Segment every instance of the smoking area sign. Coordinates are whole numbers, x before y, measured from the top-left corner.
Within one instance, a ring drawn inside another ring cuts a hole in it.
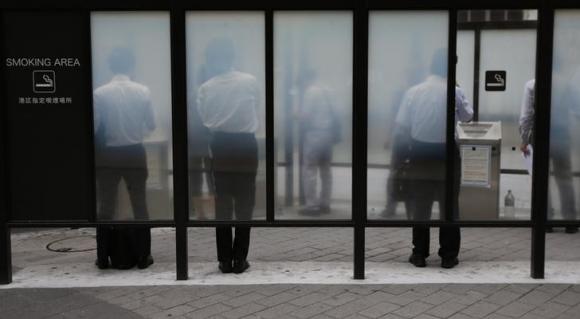
[[[56,83],[55,72],[51,70],[37,70],[33,72],[33,93],[54,93],[56,90]]]
[[[14,203],[9,218],[13,220],[37,221],[86,220],[86,215],[82,212],[92,210],[86,195],[91,186],[87,184],[91,145],[87,143],[87,136],[91,131],[89,118],[92,108],[88,104],[92,93],[88,83],[90,52],[86,39],[88,35],[89,17],[81,11],[7,11],[0,12],[3,53],[0,62],[4,66],[1,79],[5,94],[0,98],[0,102],[8,119],[6,126],[7,134],[6,161],[9,168],[10,201]]]
[[[488,91],[505,91],[506,89],[506,71],[486,71],[485,76],[485,90]]]

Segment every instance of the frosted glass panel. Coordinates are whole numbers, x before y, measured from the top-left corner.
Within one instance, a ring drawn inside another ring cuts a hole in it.
[[[264,78],[265,74],[264,13],[244,12],[189,12],[186,17],[187,75],[188,101],[188,120],[190,207],[190,219],[242,220],[263,219],[266,214],[265,134]]]
[[[169,13],[161,12],[135,13],[127,12],[93,12],[91,16],[91,24],[95,130],[98,219],[172,219],[172,189],[171,84],[170,29]]]
[[[370,12],[369,57],[368,174],[368,219],[440,219],[442,211],[439,207],[444,197],[445,183],[445,133],[446,121],[448,17],[446,12],[399,11],[395,12]]]
[[[352,37],[352,12],[294,12],[290,13],[274,13],[275,65],[275,124],[277,159],[276,219],[351,219],[352,151]]]
[[[475,47],[475,32],[470,30],[471,31],[458,31],[457,36],[457,52],[458,60],[456,68],[456,78],[458,86],[461,87],[469,102],[473,103],[474,99],[473,98],[474,67]]]
[[[555,17],[553,70],[552,81],[550,163],[550,193],[548,219],[556,219],[573,220],[578,219],[578,209],[580,182],[577,174],[580,170],[580,38],[580,10],[558,10]]]
[[[481,35],[480,83],[479,90],[479,121],[501,121],[502,133],[501,169],[526,169],[519,149],[520,141],[518,125],[523,92],[525,83],[535,76],[536,30],[507,30],[482,30]],[[485,91],[485,72],[498,70],[506,71],[506,91]],[[510,54],[505,54],[504,48],[510,47]]]

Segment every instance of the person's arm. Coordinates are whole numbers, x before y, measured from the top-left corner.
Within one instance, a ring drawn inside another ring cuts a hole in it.
[[[260,86],[257,80],[255,78],[252,83],[253,94],[255,103],[254,104],[256,112],[257,114],[259,111],[259,109],[261,101],[261,91]]]
[[[149,134],[155,130],[156,128],[154,112],[151,99],[149,90],[146,91],[145,102],[145,125],[146,133]]]
[[[393,137],[398,141],[394,141],[393,144],[401,145],[410,142],[411,138],[412,114],[413,110],[411,105],[412,93],[411,89],[405,93],[402,101],[397,113],[395,123],[395,127]]]
[[[530,140],[532,131],[534,124],[534,88],[535,84],[534,81],[528,81],[525,86],[523,96],[520,114],[519,123],[519,130],[521,141],[520,150],[526,155],[530,154],[527,147],[531,142]]]
[[[206,89],[204,85],[203,85],[198,89],[197,100],[197,108],[198,114],[203,125],[205,126],[207,119],[206,112],[205,114],[206,98]]]
[[[580,88],[577,83],[580,83],[580,68],[578,68],[575,73],[572,77],[570,81],[566,91],[568,98],[568,102],[570,106],[570,110],[573,115],[580,118]]]
[[[309,87],[305,90],[300,111],[300,118],[303,120],[307,120],[312,114],[313,113],[317,98],[317,95],[314,88],[310,87]]]
[[[94,129],[93,127],[95,134],[101,129],[100,125],[102,124],[102,108],[103,108],[101,99],[99,95],[95,92],[93,95],[93,103],[94,107],[93,111]]]
[[[472,107],[465,95],[462,89],[456,86],[455,94],[456,92],[455,99],[456,103],[455,104],[456,115],[456,119],[462,122],[468,122],[472,120],[474,112]]]
[[[301,107],[300,105],[299,118],[300,120],[305,127],[305,128],[309,128],[313,118],[316,114],[317,109],[325,104],[324,97],[322,92],[319,88],[313,87],[308,87],[305,91]]]

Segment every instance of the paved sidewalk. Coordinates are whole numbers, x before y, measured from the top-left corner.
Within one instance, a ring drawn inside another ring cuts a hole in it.
[[[396,319],[408,318],[427,319],[447,318],[458,319],[472,319],[476,318],[495,319],[519,318],[524,319],[577,319],[580,313],[580,286],[562,285],[505,284],[485,285],[434,284],[430,285],[270,285],[248,286],[192,286],[116,287],[71,289],[22,289],[0,290],[0,318],[6,319],[65,318],[172,318],[211,319],[258,318],[294,319],[309,318],[323,319],[342,318],[373,318]]]
[[[353,230],[349,228],[253,228],[252,233],[249,260],[269,262],[276,261],[353,262]],[[95,248],[94,229],[52,229],[33,232],[18,232],[12,235],[13,264],[17,269],[33,265],[53,263],[57,264],[86,263],[94,259],[95,252],[90,250]],[[530,261],[531,230],[526,228],[463,228],[460,261]],[[405,262],[411,250],[411,230],[407,228],[368,228],[366,232],[366,262]],[[564,234],[562,229],[556,229],[555,233],[547,234],[546,253],[548,261],[580,261],[580,234]],[[215,231],[211,228],[189,228],[188,235],[189,259],[191,263],[202,262],[216,262]],[[153,229],[152,250],[156,262],[175,263],[175,231],[170,228]],[[431,233],[431,259],[437,259],[438,237],[438,229],[433,229]],[[55,249],[89,250],[85,252],[69,253],[57,253],[46,250],[46,245],[55,242],[50,246]]]
[[[427,269],[416,269],[406,262],[410,249],[410,228],[367,229],[366,243],[367,277],[365,281],[352,281],[352,230],[336,228],[256,228],[252,230],[252,243],[250,257],[252,268],[241,276],[225,276],[218,273],[215,261],[214,229],[189,229],[190,281],[174,282],[174,230],[164,228],[153,230],[153,252],[156,263],[146,271],[99,271],[92,264],[95,256],[94,229],[57,229],[32,232],[14,232],[12,242],[15,283],[0,290],[0,318],[229,318],[384,318],[389,319],[412,318],[424,319],[445,318],[461,319],[482,318],[488,319],[515,318],[531,319],[550,318],[580,318],[580,285],[569,284],[580,282],[580,234],[567,235],[561,231],[547,235],[548,274],[564,284],[554,284],[529,279],[530,229],[467,228],[462,230],[463,239],[460,266],[452,271],[441,270],[436,252],[438,231],[433,231],[430,263]],[[13,288],[25,281],[24,287],[50,287],[50,279],[74,288],[63,289]],[[509,275],[490,279],[500,283],[482,284],[491,278],[481,277],[482,271]],[[319,274],[338,276],[339,284],[306,284],[327,281]],[[265,278],[277,284],[252,284]],[[402,278],[411,284],[389,284]],[[457,284],[467,279],[480,284]],[[513,284],[523,279],[529,284]],[[434,279],[436,284],[420,284]],[[567,269],[559,268],[561,264],[570,265]],[[46,250],[47,244],[52,249],[64,252]]]

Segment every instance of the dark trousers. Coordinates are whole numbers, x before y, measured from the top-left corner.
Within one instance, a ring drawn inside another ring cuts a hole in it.
[[[148,213],[146,199],[146,182],[148,175],[145,148],[140,144],[128,146],[114,147],[106,147],[97,151],[97,188],[99,200],[98,218],[102,220],[113,220],[118,199],[118,188],[121,178],[125,181],[129,195],[134,216],[138,220],[148,220]],[[134,246],[136,256],[143,257],[151,254],[151,236],[149,228],[144,227],[133,230],[137,239]],[[110,227],[102,226],[97,228],[97,257],[103,260],[107,258],[110,239]]]
[[[211,147],[213,160],[213,173],[215,186],[216,220],[242,220],[251,220],[255,203],[255,182],[258,163],[257,144],[254,134],[238,133],[223,133],[217,132],[212,135]],[[235,228],[235,237],[233,237],[231,227],[216,227],[216,238],[218,261],[223,262],[228,262],[232,260],[245,260],[248,254],[250,239],[250,227],[239,226]]]
[[[436,200],[439,204],[441,218],[443,218],[447,209],[453,209],[455,215],[458,211],[458,204],[460,173],[459,152],[455,151],[455,178],[453,185],[454,196],[451,208],[447,204],[445,198],[445,156],[446,148],[445,144],[424,143],[413,140],[412,145],[411,168],[413,180],[411,190],[412,194],[409,205],[412,218],[419,221],[426,221],[431,219],[432,207]],[[460,249],[460,228],[456,226],[441,226],[439,236],[439,256],[446,258],[457,257]],[[430,230],[428,226],[413,226],[413,254],[428,257],[430,250]]]

